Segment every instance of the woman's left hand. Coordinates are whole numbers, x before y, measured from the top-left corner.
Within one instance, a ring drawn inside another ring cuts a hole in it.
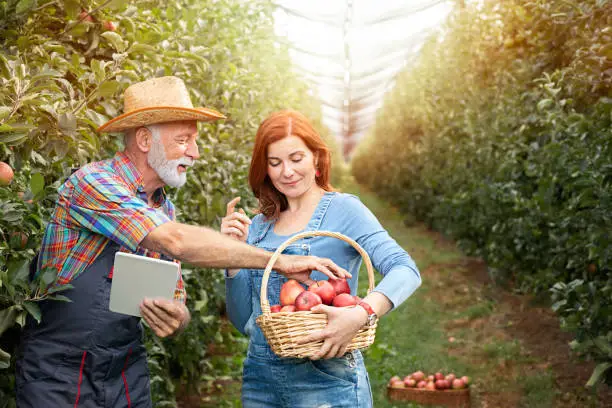
[[[298,340],[299,345],[314,341],[325,340],[319,352],[314,356],[310,358],[315,360],[323,358],[327,359],[342,356],[346,353],[346,349],[352,339],[359,330],[364,326],[367,321],[368,315],[364,308],[359,306],[344,308],[333,307],[325,305],[319,305],[312,308],[311,311],[317,313],[323,313],[327,314],[328,320],[327,326],[323,329]]]

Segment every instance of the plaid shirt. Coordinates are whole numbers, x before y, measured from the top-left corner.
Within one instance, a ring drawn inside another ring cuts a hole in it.
[[[154,207],[148,205],[142,177],[137,169],[124,153],[119,152],[112,159],[91,163],[83,167],[70,176],[58,191],[59,197],[56,207],[46,228],[39,257],[38,271],[51,267],[58,271],[56,285],[67,284],[85,270],[103,250],[110,239],[119,245],[121,251],[161,259],[162,255],[139,246],[143,239],[158,226],[175,219],[174,205],[166,197],[162,187],[153,194]],[[186,292],[180,271],[174,298],[186,302]]]

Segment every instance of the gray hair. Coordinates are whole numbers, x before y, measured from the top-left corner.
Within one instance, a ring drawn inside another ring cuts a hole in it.
[[[141,126],[149,130],[155,142],[159,142],[161,139],[161,126],[158,124],[150,124],[152,125]],[[123,136],[124,148],[127,148],[129,143],[130,138],[135,135],[137,128],[131,128],[124,131]]]

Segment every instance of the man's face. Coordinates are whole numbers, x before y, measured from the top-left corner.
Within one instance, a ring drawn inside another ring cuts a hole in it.
[[[150,150],[147,157],[149,165],[155,170],[160,178],[168,185],[174,187],[180,187],[185,184],[187,168],[192,165],[196,159],[200,157],[198,147],[196,143],[197,131],[197,122],[193,121],[182,121],[154,125],[148,127],[152,134],[152,142]]]

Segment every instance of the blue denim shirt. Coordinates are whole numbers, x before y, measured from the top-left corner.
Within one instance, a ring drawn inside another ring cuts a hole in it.
[[[375,269],[384,276],[375,287],[374,291],[384,294],[392,303],[394,309],[407,299],[421,284],[420,274],[413,260],[383,228],[371,211],[355,195],[333,192],[327,192],[321,199],[306,229],[332,231],[341,233],[355,240],[368,254]],[[267,349],[267,343],[255,320],[261,313],[260,293],[263,270],[242,269],[233,277],[226,276],[226,300],[229,319],[240,332],[249,335],[251,346]],[[349,284],[353,295],[365,296],[367,287],[358,292],[358,274],[362,259],[358,252],[349,244],[339,239],[328,237],[308,237],[291,244],[283,253],[303,255],[312,255],[329,258],[352,274]],[[274,233],[274,222],[266,220],[263,214],[253,217],[249,232],[247,243],[273,252],[292,235],[281,236]],[[268,284],[268,299],[271,305],[280,303],[280,287],[288,279],[272,270]],[[314,271],[311,275],[312,280],[328,279],[324,274]]]

